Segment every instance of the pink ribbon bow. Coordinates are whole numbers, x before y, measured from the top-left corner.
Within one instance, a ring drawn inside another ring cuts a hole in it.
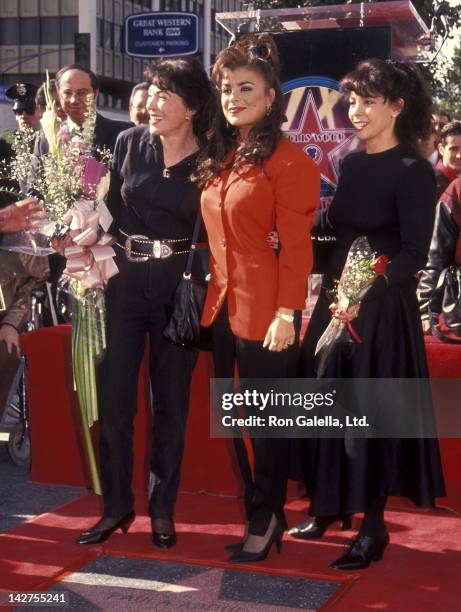
[[[112,247],[114,240],[110,234],[104,233],[98,240],[99,216],[98,210],[94,210],[93,203],[85,200],[80,200],[75,203],[71,210],[69,210],[64,220],[69,226],[74,245],[66,248],[65,253],[67,260],[64,274],[81,282],[85,288],[104,288],[110,278],[118,273],[118,269],[113,259],[115,252]]]

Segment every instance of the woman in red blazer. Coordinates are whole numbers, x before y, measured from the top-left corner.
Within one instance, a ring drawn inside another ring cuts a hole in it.
[[[211,76],[221,96],[221,107],[210,135],[207,157],[199,167],[197,178],[202,188],[202,211],[211,250],[211,278],[202,320],[204,326],[213,325],[215,374],[216,378],[233,378],[235,362],[241,378],[283,378],[293,373],[300,319],[299,312],[304,306],[307,277],[312,267],[312,250],[310,236],[314,211],[319,198],[319,172],[314,162],[293,144],[284,138],[280,128],[283,118],[282,97],[278,76],[279,66],[277,48],[269,35],[249,35],[241,38],[231,47],[220,51]],[[251,562],[265,559],[274,541],[278,547],[286,524],[283,512],[288,470],[288,441],[284,439],[258,439],[253,440],[254,468],[252,477],[242,440],[235,439],[237,454],[245,484],[247,527],[244,540],[227,548],[233,551],[231,562]],[[268,236],[273,230],[277,231],[279,242],[278,254],[269,244]]]

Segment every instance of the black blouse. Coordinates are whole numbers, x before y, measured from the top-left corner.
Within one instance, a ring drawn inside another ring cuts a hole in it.
[[[196,166],[198,153],[194,153],[169,168],[169,178],[163,177],[164,164],[162,143],[159,138],[151,135],[147,126],[133,127],[119,134],[115,148],[108,201],[108,206],[114,219],[110,232],[116,236],[119,229],[130,235],[143,235],[150,239],[175,239],[192,237],[193,230],[199,206],[200,196],[197,186],[190,181],[190,175]]]
[[[329,212],[329,219],[336,232],[336,244],[328,267],[327,276],[329,280],[340,277],[350,245],[357,236],[366,235],[374,252],[386,255],[391,261],[386,272],[390,285],[400,285],[414,279],[415,273],[422,269],[426,262],[434,222],[436,189],[434,172],[429,162],[400,145],[381,153],[373,154],[362,152],[351,154],[344,159],[338,187]]]

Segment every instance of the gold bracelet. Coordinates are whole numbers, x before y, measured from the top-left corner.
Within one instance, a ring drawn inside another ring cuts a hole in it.
[[[293,323],[294,319],[294,315],[285,314],[278,311],[277,311],[275,315],[275,317],[280,319],[288,323]]]

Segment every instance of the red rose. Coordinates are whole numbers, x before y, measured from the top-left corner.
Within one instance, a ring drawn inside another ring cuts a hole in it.
[[[384,255],[379,255],[381,256],[377,257],[372,265],[372,269],[375,274],[384,274],[386,271],[387,265],[389,261],[388,257]]]

